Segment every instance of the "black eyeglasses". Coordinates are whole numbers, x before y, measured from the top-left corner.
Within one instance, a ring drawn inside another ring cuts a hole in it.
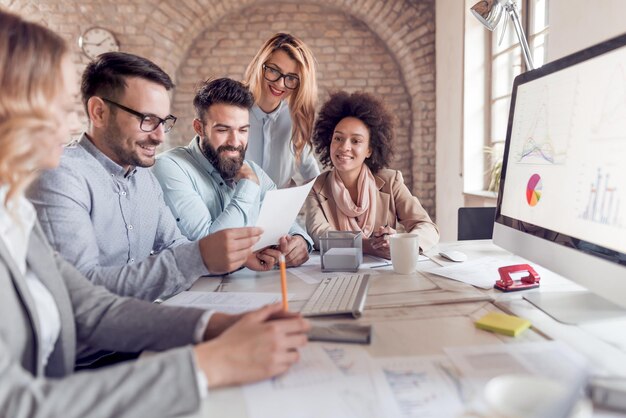
[[[174,125],[177,119],[176,117],[170,114],[164,119],[161,118],[155,115],[148,114],[144,114],[106,98],[101,97],[102,100],[123,110],[131,114],[140,118],[140,129],[145,132],[154,132],[162,123],[165,133],[170,131]]]
[[[300,80],[298,76],[287,74],[282,73],[277,69],[273,67],[263,64],[263,68],[264,78],[269,81],[275,82],[284,77],[284,84],[286,88],[292,90],[296,89],[299,85]]]

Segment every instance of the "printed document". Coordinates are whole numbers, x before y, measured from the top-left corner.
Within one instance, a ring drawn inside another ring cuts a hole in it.
[[[281,301],[281,293],[261,293],[239,292],[210,292],[184,291],[165,301],[164,304],[214,310],[225,313],[233,314],[240,313],[259,308],[265,305]]]
[[[345,418],[392,418],[401,416],[393,395],[379,367],[375,365],[365,350],[361,348],[342,345],[311,344],[300,350],[301,359],[284,375],[255,384],[244,386],[243,390],[250,418],[317,418],[322,417]]]
[[[461,416],[465,408],[465,393],[458,374],[448,359],[444,356],[397,357],[376,359],[375,361],[382,370],[404,418],[425,418],[454,417]]]

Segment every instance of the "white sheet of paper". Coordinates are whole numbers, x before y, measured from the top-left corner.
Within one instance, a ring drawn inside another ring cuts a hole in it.
[[[320,255],[316,253],[312,254],[307,262],[296,268],[288,269],[288,273],[292,274],[308,284],[317,284],[327,277],[334,277],[345,274],[352,274],[349,272],[321,272]],[[368,274],[372,275],[387,274],[392,270],[392,264],[390,260],[364,254],[363,261],[359,268],[358,274]],[[418,261],[427,261],[429,258],[421,254]]]
[[[393,265],[392,264],[391,260],[389,260],[377,257],[369,256],[365,256],[363,262],[360,267],[362,269],[374,269],[378,268],[383,269],[387,268],[391,269]],[[426,261],[431,260],[425,255],[419,254],[418,258],[418,262]]]
[[[430,273],[466,283],[484,289],[491,289],[499,278],[498,268],[506,265],[515,264],[508,261],[504,261],[500,258],[496,257],[483,257],[460,263],[452,264],[442,267],[424,270]],[[519,262],[524,262],[521,258]]]
[[[307,261],[301,265],[295,268],[288,269],[288,274],[291,274],[297,277],[307,284],[317,284],[321,282],[325,276],[322,274],[320,264],[320,255],[317,253],[312,253]]]
[[[243,386],[249,417],[254,418],[317,418],[322,417],[345,418],[362,418],[399,417],[399,411],[382,372],[373,362],[367,352],[361,348],[342,345],[311,344],[300,350],[301,359],[286,373],[278,377],[255,384]]]
[[[304,282],[308,284],[317,284],[321,282],[325,277],[321,270],[319,263],[317,265],[313,265],[299,266],[295,268],[288,271],[300,279]]]
[[[278,293],[262,293],[240,292],[210,292],[184,291],[165,301],[164,304],[214,310],[225,313],[235,314],[259,308],[265,305],[281,301],[282,296]]]
[[[315,178],[309,182],[301,186],[283,189],[271,190],[266,193],[259,213],[256,226],[263,228],[264,232],[260,239],[253,248],[253,252],[271,245],[277,245],[280,237],[287,235],[297,216],[315,180]]]

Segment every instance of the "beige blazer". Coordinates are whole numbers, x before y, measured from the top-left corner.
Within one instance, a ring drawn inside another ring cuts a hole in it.
[[[419,242],[421,250],[427,250],[439,242],[439,234],[438,229],[420,203],[417,197],[413,196],[403,181],[402,175],[400,171],[388,169],[382,169],[374,175],[378,192],[376,203],[376,211],[375,228],[387,225],[399,231],[415,233],[419,236]],[[331,230],[338,230],[337,207],[332,195],[330,184],[330,170],[318,176],[307,198],[305,206],[307,231],[314,241],[316,249],[319,249],[319,237],[325,232]]]
[[[37,223],[30,237],[27,258],[28,266],[52,294],[60,315],[62,331],[44,369],[40,349],[40,327],[35,305],[27,283],[2,240],[0,240],[0,417],[155,417],[174,416],[190,412],[199,406],[199,400],[193,354],[188,346],[166,352],[141,361],[127,362],[117,366],[95,371],[73,373],[75,361],[80,354],[94,349],[133,352],[149,349],[157,351],[190,344],[202,310],[167,307],[133,299],[119,297],[92,283],[51,249],[40,227]]]

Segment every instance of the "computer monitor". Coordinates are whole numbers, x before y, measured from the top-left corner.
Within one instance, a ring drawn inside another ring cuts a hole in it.
[[[520,75],[514,80],[494,230],[494,243],[508,250],[582,285],[592,293],[570,294],[533,293],[524,297],[562,322],[573,323],[626,314],[622,308],[626,307],[626,34],[625,34]]]

